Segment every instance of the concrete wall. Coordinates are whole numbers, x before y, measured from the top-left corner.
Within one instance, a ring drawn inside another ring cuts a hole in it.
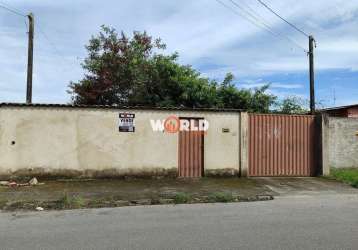
[[[222,170],[228,170],[234,173],[239,172],[239,132],[240,114],[236,112],[201,112],[146,110],[127,110],[49,107],[16,107],[6,106],[0,108],[0,175],[49,175],[82,176],[90,177],[99,176],[131,175],[176,174],[178,166],[178,135],[152,131],[150,119],[165,119],[170,115],[205,118],[209,121],[210,127],[205,137],[204,156],[204,169],[208,172]],[[119,133],[118,128],[118,117],[120,112],[126,112],[135,113],[135,133]],[[222,128],[228,128],[231,132],[223,133]]]
[[[358,138],[357,134],[358,130],[358,119],[354,118],[346,118],[330,117],[326,117],[325,128],[326,126],[324,135],[329,138],[326,141],[326,156],[329,167],[341,168],[358,167]]]

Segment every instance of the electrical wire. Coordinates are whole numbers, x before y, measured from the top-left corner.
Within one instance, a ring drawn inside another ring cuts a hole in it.
[[[241,17],[242,17],[257,27],[261,29],[263,29],[269,33],[273,36],[277,38],[282,38],[287,41],[302,49],[306,54],[307,50],[296,42],[284,35],[276,32],[268,25],[262,21],[256,16],[235,2],[231,0],[230,0],[236,7],[241,9],[246,15],[240,12],[226,4],[220,0],[216,0],[217,2],[234,13],[235,14]]]
[[[18,15],[19,16],[26,17],[28,16],[24,14],[12,7],[9,7],[6,3],[6,6],[4,3],[0,2],[0,8],[4,9],[14,14]]]
[[[1,8],[10,12],[14,14],[19,16],[24,17],[26,18],[24,21],[26,28],[27,29],[28,29],[27,18],[27,15],[24,14],[20,11],[13,7],[11,7],[8,5],[2,2],[0,2],[0,8]]]
[[[264,18],[264,17],[259,14],[252,8],[251,7],[250,5],[245,2],[247,1],[240,1],[240,4],[245,5],[247,9],[253,13],[253,15],[256,15],[256,17],[262,20],[264,20],[262,21],[269,24],[271,23]]]
[[[272,34],[271,35],[275,36],[277,35],[270,30],[267,30],[266,28],[261,26],[256,22],[239,12],[229,6],[220,0],[216,0],[217,2],[234,13],[235,14],[241,17],[242,17],[254,25],[259,28],[265,29],[268,32]]]
[[[271,12],[279,18],[289,25],[297,31],[307,37],[309,37],[309,35],[301,29],[296,26],[281,16],[276,12],[269,6],[261,0],[257,0],[258,2]]]
[[[36,26],[36,27],[39,32],[54,50],[56,54],[60,56],[63,60],[63,61],[67,61],[67,60],[57,47],[55,43],[51,41],[51,40],[47,34],[44,31],[38,23]],[[22,11],[15,9],[17,8],[11,7],[9,5],[2,2],[0,2],[0,8],[4,9],[16,15],[27,18],[28,16],[22,13]],[[26,27],[28,26],[27,19],[25,19],[25,23]]]
[[[57,54],[63,58],[65,61],[66,59],[57,47],[54,42],[51,41],[51,40],[43,30],[40,25],[37,24],[37,29],[39,32],[47,41]]]
[[[53,43],[42,29],[40,25],[36,25],[37,28],[41,34],[53,48],[56,52],[58,54],[62,57],[64,58],[64,57],[59,51],[56,45]],[[2,2],[0,2],[0,8],[2,8],[11,12],[14,14],[24,17],[28,17],[26,16],[28,15],[22,14],[22,12],[18,10],[13,7],[10,7],[10,6],[6,4],[6,5]],[[25,19],[25,25],[28,26],[28,25]]]
[[[249,8],[249,11],[250,9],[252,13],[244,8],[244,7],[239,5],[238,3],[233,0],[229,0],[231,3],[242,10],[247,13],[264,26],[271,31],[278,37],[280,37],[289,42],[300,48],[306,53],[307,53],[306,49],[300,45],[295,41],[289,37],[281,33],[277,32],[274,31],[272,27],[269,27],[271,26],[267,24],[267,21],[265,22],[264,18],[263,18],[253,10],[250,6],[246,4],[247,8]]]
[[[236,2],[232,0],[229,0],[230,2],[238,8],[245,12],[246,14],[250,16],[259,23],[266,27],[268,29],[272,30],[271,27],[262,21],[258,17],[251,13],[243,7]]]

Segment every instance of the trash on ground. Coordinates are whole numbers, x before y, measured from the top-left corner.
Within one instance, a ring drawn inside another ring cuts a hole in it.
[[[8,181],[0,181],[0,186],[8,186],[10,182]]]
[[[44,211],[44,208],[40,207],[36,207],[36,210],[39,211]]]
[[[29,182],[25,183],[18,183],[14,181],[0,181],[0,186],[15,187],[33,186],[39,185],[43,185],[45,183],[42,183],[38,182],[37,178],[33,177],[35,178],[32,178]]]
[[[38,182],[37,178],[33,177],[35,178],[32,178],[29,182],[30,185],[38,185],[39,182]]]
[[[15,182],[11,182],[7,185],[10,187],[16,187],[19,185]]]

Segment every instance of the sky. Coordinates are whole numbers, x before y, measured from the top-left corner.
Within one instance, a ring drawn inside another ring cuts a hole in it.
[[[179,1],[157,0],[104,0],[100,1],[70,0],[55,1],[51,0],[0,0],[0,3],[25,13],[33,12],[35,16],[35,38],[34,61],[33,102],[40,103],[68,103],[72,100],[67,92],[69,81],[79,81],[85,73],[80,64],[86,56],[85,46],[92,35],[97,34],[103,24],[122,30],[129,35],[134,31],[146,31],[155,38],[160,37],[167,45],[167,53],[179,52],[179,63],[191,65],[206,77],[221,81],[228,72],[235,74],[235,84],[240,88],[255,88],[269,83],[271,87],[269,91],[281,98],[292,96],[308,99],[309,91],[308,56],[308,39],[278,18],[266,9],[256,0],[234,0],[240,7],[235,6],[230,0],[221,0],[229,9],[214,0],[183,0]],[[316,86],[316,100],[321,106],[328,107],[358,103],[358,0],[284,0],[262,0],[285,18],[307,33],[313,35],[318,43],[315,52]],[[26,94],[27,35],[27,24],[25,18],[0,8],[0,102],[24,102]],[[252,23],[248,19],[248,12],[255,16]],[[269,26],[271,33],[266,30]]]

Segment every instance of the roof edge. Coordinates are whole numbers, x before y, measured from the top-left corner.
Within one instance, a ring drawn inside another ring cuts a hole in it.
[[[327,111],[337,110],[351,108],[358,107],[358,104],[354,104],[350,105],[342,106],[327,108],[318,110],[322,112]]]
[[[114,106],[106,105],[83,105],[61,104],[47,104],[35,103],[31,104],[25,103],[11,103],[3,102],[5,103],[0,103],[0,107],[22,107],[24,108],[28,107],[51,108],[58,108],[81,109],[102,109],[113,110],[117,109],[134,110],[161,110],[166,111],[164,110],[171,111],[191,111],[214,112],[241,112],[245,110],[240,109],[215,108],[198,108],[176,107],[160,107],[138,106],[122,106],[112,105]]]

